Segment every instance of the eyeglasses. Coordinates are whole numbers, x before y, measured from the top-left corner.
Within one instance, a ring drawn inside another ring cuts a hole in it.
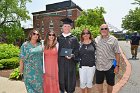
[[[108,28],[101,28],[101,30],[108,30]]]
[[[47,34],[50,36],[55,36],[55,34]]]
[[[83,32],[82,35],[86,35],[87,33],[87,35],[91,33],[88,32]]]
[[[38,35],[40,34],[35,33],[31,33],[34,35],[40,36]]]

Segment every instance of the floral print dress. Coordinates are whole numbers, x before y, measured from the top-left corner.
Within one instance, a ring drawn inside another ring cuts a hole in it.
[[[43,60],[42,51],[43,51],[40,43],[36,43],[38,44],[35,46],[34,46],[29,42],[25,42],[21,47],[21,49],[20,58],[23,59],[24,65],[24,69],[23,74],[24,78],[24,82],[28,93],[43,93],[43,84],[42,86],[43,80],[42,76],[43,74],[43,66],[42,64]]]

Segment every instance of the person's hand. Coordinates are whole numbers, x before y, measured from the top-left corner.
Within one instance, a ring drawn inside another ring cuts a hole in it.
[[[74,57],[74,54],[71,54],[71,56],[64,56],[68,59],[72,59],[70,58]]]
[[[114,73],[117,74],[119,73],[119,66],[116,66],[114,70]]]
[[[64,56],[68,59],[71,59],[73,57],[71,56]]]

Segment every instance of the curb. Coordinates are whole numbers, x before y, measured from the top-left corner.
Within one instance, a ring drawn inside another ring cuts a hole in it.
[[[121,48],[120,49],[120,50],[122,57],[123,58],[125,63],[126,63],[126,70],[122,78],[118,83],[113,86],[113,92],[111,93],[118,93],[120,91],[118,90],[122,90],[121,89],[127,82],[130,76],[131,72],[132,68],[131,70],[131,65],[124,54]]]

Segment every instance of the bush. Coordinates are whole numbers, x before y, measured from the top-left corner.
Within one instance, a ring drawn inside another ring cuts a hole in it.
[[[19,68],[15,68],[11,74],[10,73],[9,79],[20,80],[22,80],[21,74],[20,73]]]
[[[0,65],[0,69],[3,69],[4,67],[1,63]]]
[[[0,60],[3,59],[8,59],[14,57],[18,57],[20,52],[20,49],[12,44],[0,44]]]
[[[4,65],[3,69],[11,69],[15,68],[19,66],[19,58],[18,57],[14,57],[9,59],[4,59],[0,60],[0,65],[1,63],[3,67]]]
[[[86,29],[90,30],[91,33],[94,38],[98,36],[96,35],[99,35],[99,27],[98,26],[94,27],[89,25],[83,25],[79,27],[77,27],[74,29],[72,29],[72,34],[78,38],[79,41],[80,39],[80,35],[82,31],[82,30]]]

